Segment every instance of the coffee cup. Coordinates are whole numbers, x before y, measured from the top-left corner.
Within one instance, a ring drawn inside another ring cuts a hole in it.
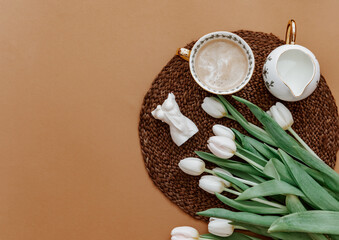
[[[197,84],[207,91],[216,94],[222,95],[235,93],[243,88],[249,81],[253,73],[255,62],[253,53],[251,49],[243,39],[237,35],[229,32],[221,31],[206,34],[196,42],[191,50],[183,48],[179,48],[176,54],[189,62],[190,71]]]
[[[275,49],[269,54],[263,67],[263,79],[268,90],[276,97],[285,101],[297,101],[307,98],[316,88],[320,79],[320,66],[314,54],[305,47],[295,44],[296,38],[296,24],[294,20],[290,20],[287,26],[285,40],[286,44]]]

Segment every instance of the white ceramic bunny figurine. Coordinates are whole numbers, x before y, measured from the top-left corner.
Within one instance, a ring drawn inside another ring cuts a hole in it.
[[[168,97],[162,105],[158,105],[156,109],[152,113],[153,117],[162,121],[168,124],[170,128],[170,132],[172,139],[176,145],[180,146],[196,133],[198,132],[198,129],[194,123],[188,118],[181,113],[178,105],[175,100],[175,97],[173,93],[169,93]]]

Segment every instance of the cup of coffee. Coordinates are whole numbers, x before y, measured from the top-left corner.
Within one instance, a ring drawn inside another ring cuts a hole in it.
[[[255,62],[253,53],[251,49],[243,39],[237,35],[226,31],[219,31],[207,34],[202,37],[196,42],[191,50],[183,48],[179,48],[176,54],[189,62],[190,71],[195,81],[205,90],[212,93],[222,95],[235,93],[243,88],[249,81],[253,73]]]

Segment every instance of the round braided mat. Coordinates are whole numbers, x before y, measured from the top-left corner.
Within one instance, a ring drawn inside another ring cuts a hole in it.
[[[212,95],[196,85],[190,73],[188,62],[175,55],[154,80],[144,99],[140,113],[139,134],[142,153],[147,171],[155,184],[169,199],[187,213],[196,218],[202,219],[194,213],[214,207],[226,207],[215,196],[207,193],[198,187],[199,177],[195,177],[184,174],[178,167],[178,162],[183,158],[195,156],[194,150],[208,151],[206,144],[208,139],[212,134],[212,125],[221,124],[238,129],[242,132],[246,133],[236,122],[225,118],[221,119],[215,119],[206,114],[201,107],[204,98]],[[339,144],[338,133],[338,113],[334,99],[323,77],[322,76],[318,87],[312,95],[304,100],[294,103],[282,102],[291,110],[295,121],[293,128],[318,155],[330,166],[334,167]],[[262,76],[263,65],[269,53],[284,42],[272,34],[240,30],[233,32],[243,38],[252,48],[255,58],[255,70],[250,81],[237,95],[250,101],[266,110],[279,100],[272,96],[265,87]],[[170,92],[174,93],[182,113],[189,118],[197,125],[199,132],[180,147],[176,146],[171,139],[168,125],[152,117],[151,112],[158,104],[162,104]],[[246,107],[227,96],[227,98],[251,123],[260,124]],[[194,41],[185,47],[190,49],[194,46]],[[211,169],[212,165],[206,165]]]

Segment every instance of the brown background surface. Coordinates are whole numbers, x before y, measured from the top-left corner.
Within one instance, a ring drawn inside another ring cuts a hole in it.
[[[170,229],[180,225],[191,225],[205,233],[206,225],[184,214],[155,187],[147,175],[140,152],[137,127],[139,112],[143,97],[155,76],[173,55],[177,48],[209,32],[220,30],[231,31],[241,29],[269,32],[283,38],[287,21],[292,17],[297,21],[298,29],[297,42],[312,50],[320,61],[321,69],[335,98],[339,99],[338,67],[339,39],[338,1],[256,1],[252,0],[236,1],[217,0],[213,1],[154,1],[65,0],[61,1],[33,0],[0,0],[0,160],[0,239],[9,240],[54,239],[71,240],[146,239],[150,240],[169,239]]]

